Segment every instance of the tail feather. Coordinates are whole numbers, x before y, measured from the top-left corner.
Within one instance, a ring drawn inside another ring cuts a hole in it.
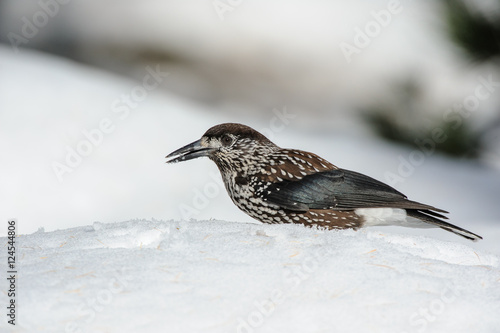
[[[432,216],[437,218],[438,219],[443,219],[447,220],[449,218],[446,216],[431,210],[427,209],[421,210],[423,209],[420,209],[416,211],[418,211],[427,215],[432,215]],[[447,213],[449,212],[443,211],[443,213]]]
[[[407,215],[420,220],[427,223],[431,224],[458,235],[473,241],[477,241],[482,238],[482,237],[469,231],[449,223],[441,220],[435,217],[447,219],[447,217],[433,211],[429,210],[406,209]]]

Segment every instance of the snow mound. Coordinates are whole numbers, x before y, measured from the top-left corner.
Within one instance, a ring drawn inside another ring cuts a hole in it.
[[[422,237],[380,233],[367,229],[359,230],[328,231],[308,228],[298,225],[270,225],[235,223],[219,221],[158,221],[137,220],[108,224],[97,222],[88,226],[50,232],[40,231],[18,237],[18,324],[12,332],[321,332],[325,331],[352,332],[497,332],[500,325],[500,272],[498,255],[478,252],[465,245]],[[0,323],[0,330],[13,329],[5,320]],[[6,262],[6,251],[2,251],[2,262]],[[2,280],[2,291],[7,289],[6,281]],[[3,292],[1,304],[5,304],[6,296]]]

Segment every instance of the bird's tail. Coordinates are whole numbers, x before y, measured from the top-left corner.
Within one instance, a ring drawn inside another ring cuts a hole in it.
[[[408,216],[418,219],[424,222],[441,228],[445,230],[453,233],[473,241],[477,241],[482,238],[482,237],[469,231],[449,223],[440,219],[446,219],[445,216],[430,210],[407,209],[406,211]]]

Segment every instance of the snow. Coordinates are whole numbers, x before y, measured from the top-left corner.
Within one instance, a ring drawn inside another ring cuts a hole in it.
[[[102,223],[51,232],[38,232],[18,237],[19,251],[18,309],[19,324],[13,332],[318,332],[330,331],[349,332],[497,332],[500,322],[499,256],[477,251],[468,246],[424,237],[399,234],[386,234],[368,229],[360,230],[326,231],[308,228],[298,225],[266,225],[220,221],[178,221],[135,220],[118,223]],[[0,328],[4,332],[9,326],[2,320]],[[6,281],[2,279],[1,289],[6,290]],[[5,250],[0,260],[5,263]]]
[[[0,167],[0,222],[14,217],[18,222],[18,325],[14,328],[0,320],[0,330],[18,332],[164,332],[226,332],[323,331],[424,332],[497,332],[500,322],[499,255],[500,182],[499,171],[470,161],[458,161],[435,154],[427,155],[394,186],[414,200],[449,210],[451,222],[485,237],[476,244],[439,229],[414,229],[398,227],[376,227],[355,231],[321,231],[297,225],[260,225],[236,209],[223,189],[215,164],[205,159],[166,166],[164,155],[199,138],[212,125],[228,121],[245,123],[268,134],[278,145],[312,151],[338,165],[386,181],[388,172],[397,174],[403,160],[409,160],[413,151],[375,139],[370,133],[355,131],[342,124],[328,132],[315,131],[302,124],[309,114],[287,109],[295,118],[276,123],[277,113],[270,110],[267,122],[248,115],[219,114],[208,106],[198,105],[160,89],[152,91],[125,115],[112,108],[115,102],[142,84],[58,58],[24,50],[15,56],[9,49],[0,47],[0,153],[3,158]],[[103,119],[108,119],[113,126],[72,171],[59,180],[52,167],[54,161],[63,163],[70,150],[89,139],[84,134],[100,129]],[[0,304],[6,304],[7,280],[0,280]],[[6,236],[6,223],[1,222],[0,236]],[[2,263],[6,262],[6,247],[0,253]],[[286,105],[275,106],[282,113]],[[171,74],[163,79],[176,80]]]

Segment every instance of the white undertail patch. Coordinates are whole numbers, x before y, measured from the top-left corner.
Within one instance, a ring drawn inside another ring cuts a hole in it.
[[[433,225],[412,217],[407,216],[406,210],[398,208],[361,208],[355,210],[355,213],[360,216],[364,219],[363,227],[376,226],[402,226],[416,228],[430,228],[437,227]]]

